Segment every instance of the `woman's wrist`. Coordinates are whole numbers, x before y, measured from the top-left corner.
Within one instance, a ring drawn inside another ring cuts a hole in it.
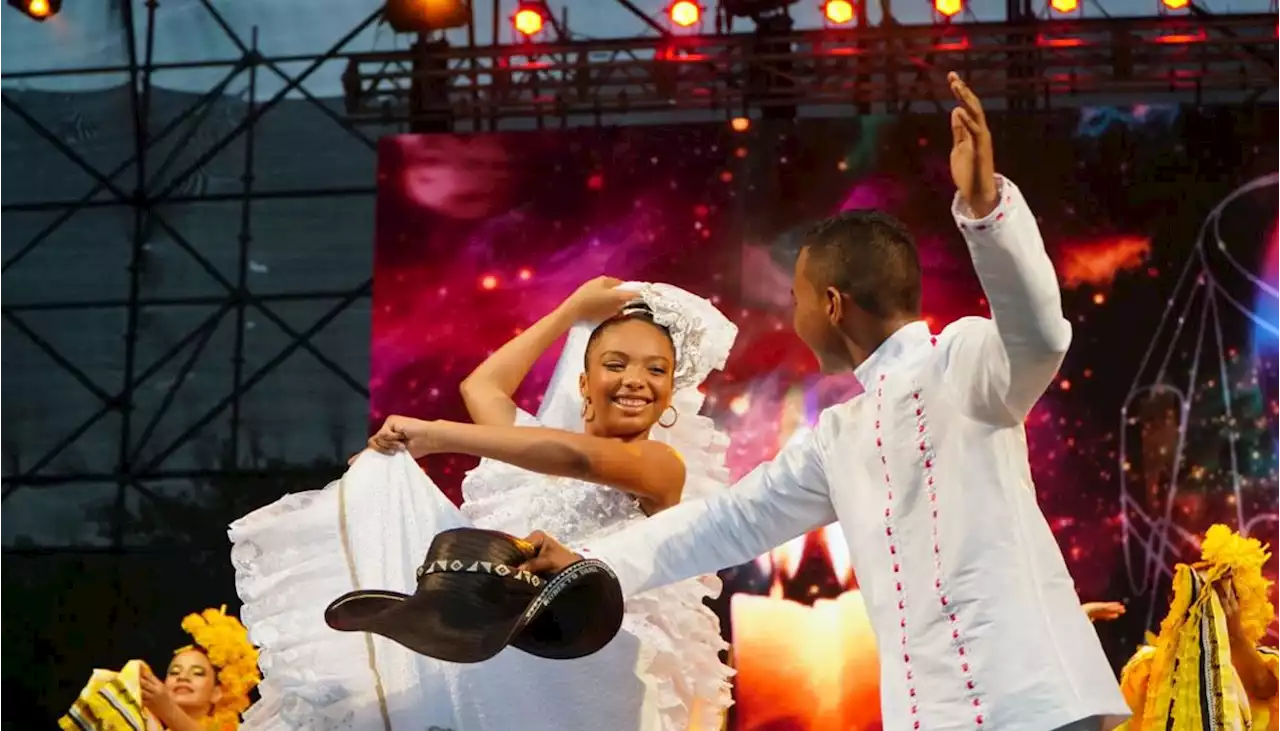
[[[1229,644],[1230,650],[1233,656],[1248,655],[1253,655],[1257,654],[1256,644],[1250,642],[1234,632],[1229,632]]]
[[[154,709],[154,714],[157,719],[166,729],[170,729],[181,723],[181,721],[189,718],[183,710],[174,703],[165,703]]]
[[[566,332],[574,325],[582,319],[581,314],[581,308],[572,295],[554,309],[549,315],[555,323],[555,328],[560,335]]]
[[[431,420],[422,422],[422,431],[421,436],[429,453],[456,453],[463,452],[459,437],[460,428],[474,425],[445,420]]]

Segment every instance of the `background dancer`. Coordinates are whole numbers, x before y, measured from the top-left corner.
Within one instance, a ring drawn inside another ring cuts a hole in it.
[[[1124,667],[1120,684],[1134,715],[1125,727],[1131,731],[1195,731],[1223,729],[1250,729],[1276,731],[1279,722],[1277,682],[1280,677],[1280,661],[1275,647],[1262,644],[1267,627],[1275,618],[1275,608],[1267,598],[1273,583],[1261,573],[1270,553],[1257,539],[1243,537],[1221,524],[1212,526],[1203,538],[1201,562],[1176,566],[1170,610],[1162,621],[1158,636],[1151,635]]]

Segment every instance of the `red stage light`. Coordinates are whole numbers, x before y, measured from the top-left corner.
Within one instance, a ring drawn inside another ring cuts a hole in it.
[[[679,0],[668,7],[668,16],[675,25],[682,28],[688,28],[697,24],[701,21],[701,8],[697,3],[690,0]]]
[[[7,0],[7,4],[14,7],[36,21],[42,22],[57,14],[61,6],[61,0]]]
[[[544,11],[540,4],[532,3],[522,3],[512,18],[513,26],[518,33],[527,38],[533,37],[542,31],[545,24]]]
[[[384,17],[386,21],[396,33],[425,33],[452,28],[463,27],[471,23],[471,13],[468,0],[386,0],[384,7]]]
[[[854,20],[855,14],[853,4],[847,0],[827,0],[823,5],[824,16],[829,23],[836,25],[841,25],[850,23]]]
[[[1079,5],[1078,0],[1050,0],[1050,7],[1055,11],[1062,14],[1066,14],[1074,12],[1078,9]]]
[[[934,0],[934,9],[941,15],[948,18],[955,16],[963,9],[963,0]]]

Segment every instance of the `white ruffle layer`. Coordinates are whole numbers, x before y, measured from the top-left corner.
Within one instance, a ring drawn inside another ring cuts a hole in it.
[[[416,569],[436,532],[473,523],[444,497],[407,455],[387,456],[364,454],[343,478],[322,490],[292,495],[236,521],[230,529],[237,590],[243,602],[242,618],[261,651],[261,700],[244,715],[244,731],[299,729],[436,729],[452,731],[507,731],[511,729],[682,731],[686,729],[717,729],[730,700],[728,668],[718,661],[718,652],[725,649],[715,616],[701,600],[720,591],[714,576],[659,589],[628,600],[623,633],[601,653],[576,661],[548,661],[508,649],[492,661],[475,665],[457,665],[423,658],[381,637],[335,632],[323,622],[323,609],[335,598],[356,588],[377,588],[412,593]],[[478,511],[472,514],[478,526],[503,530]],[[558,497],[581,499],[574,487],[561,484]],[[547,516],[544,491],[537,515]],[[518,516],[495,517],[501,524]]]

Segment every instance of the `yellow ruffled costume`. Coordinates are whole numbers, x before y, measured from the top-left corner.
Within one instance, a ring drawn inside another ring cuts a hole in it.
[[[1267,596],[1271,582],[1262,577],[1262,566],[1270,555],[1258,540],[1239,536],[1222,524],[1210,528],[1202,545],[1202,562],[1190,566],[1181,563],[1175,570],[1171,608],[1161,624],[1160,631],[1128,661],[1121,674],[1121,689],[1134,715],[1126,724],[1128,731],[1277,730],[1277,695],[1263,700],[1249,698],[1233,666],[1226,617],[1215,585],[1229,581],[1238,602],[1243,639],[1257,646],[1276,613]],[[1280,664],[1274,648],[1258,648],[1271,673],[1280,679]]]
[[[135,660],[128,662],[120,672],[96,669],[90,680],[70,709],[59,721],[59,727],[64,731],[140,731],[147,728],[142,704],[140,683],[141,661]]]
[[[247,631],[237,618],[227,615],[224,607],[186,616],[181,627],[195,640],[195,645],[178,648],[175,655],[194,648],[203,650],[216,670],[221,696],[204,725],[209,731],[237,731],[241,713],[250,706],[250,694],[261,680],[257,664],[258,652],[248,640]],[[96,670],[70,711],[58,721],[62,731],[142,731],[147,728],[148,715],[143,708],[140,678],[143,662],[133,659],[119,672]]]

